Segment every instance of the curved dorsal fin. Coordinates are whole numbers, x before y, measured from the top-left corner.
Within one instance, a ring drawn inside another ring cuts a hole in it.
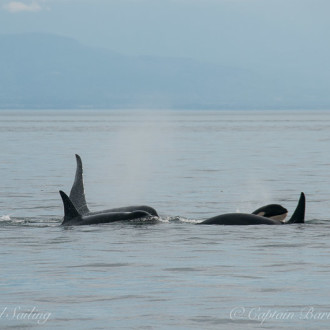
[[[299,199],[298,204],[293,214],[290,219],[287,223],[291,224],[294,223],[304,223],[305,219],[305,196],[303,192],[302,192]]]
[[[90,212],[87,206],[85,196],[83,178],[83,171],[82,162],[80,157],[77,153],[76,156],[77,167],[76,170],[75,179],[70,192],[70,198],[72,202],[82,215],[86,214]]]
[[[63,191],[59,191],[60,194],[63,202],[64,210],[64,219],[62,223],[62,224],[69,221],[73,219],[81,216],[70,199]]]

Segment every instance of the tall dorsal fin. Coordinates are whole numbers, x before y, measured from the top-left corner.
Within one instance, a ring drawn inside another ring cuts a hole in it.
[[[70,198],[73,203],[77,209],[82,215],[86,214],[90,212],[87,206],[85,196],[83,178],[83,171],[82,162],[80,157],[77,153],[76,156],[75,154],[76,158],[77,165],[76,170],[75,179],[70,192]]]
[[[63,202],[64,210],[64,219],[62,223],[63,224],[73,219],[81,216],[70,199],[63,191],[59,191],[60,194]]]
[[[296,223],[304,223],[305,219],[305,203],[306,205],[305,196],[303,192],[302,192],[299,199],[298,204],[293,214],[290,219],[287,223],[289,224]]]

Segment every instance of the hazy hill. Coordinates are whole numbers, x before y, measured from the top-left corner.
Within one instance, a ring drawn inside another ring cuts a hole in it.
[[[267,67],[248,69],[215,65],[182,58],[142,57],[131,57],[122,55],[109,50],[88,47],[68,38],[44,34],[26,34],[22,35],[0,35],[0,108],[176,108],[222,108],[226,109],[237,108],[330,108],[329,78],[325,77],[318,81],[317,77],[293,70],[267,71]]]

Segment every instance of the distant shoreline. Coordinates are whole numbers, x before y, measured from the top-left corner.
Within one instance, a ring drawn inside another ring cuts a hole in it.
[[[0,107],[0,112],[25,111],[85,111],[83,112],[92,111],[153,111],[189,111],[221,111],[225,112],[238,111],[256,111],[260,112],[275,111],[330,111],[330,105],[329,107],[315,108],[269,108],[234,108],[210,108],[206,107],[194,108],[158,108],[141,107],[123,108],[118,107],[116,108],[100,108],[96,107],[94,108],[90,107],[86,108],[78,108],[80,107],[72,108],[58,108],[54,107],[44,108],[40,107],[30,108],[10,108]]]

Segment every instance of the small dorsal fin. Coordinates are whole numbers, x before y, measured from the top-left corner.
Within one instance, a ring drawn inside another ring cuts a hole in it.
[[[59,191],[60,194],[63,202],[64,210],[64,219],[62,223],[63,224],[73,219],[81,216],[70,199],[63,191]]]
[[[76,160],[77,164],[75,178],[74,182],[72,186],[70,194],[70,198],[72,202],[80,213],[84,215],[90,212],[87,206],[84,189],[83,176],[83,171],[82,162],[80,157],[77,153],[76,156]]]
[[[301,192],[300,198],[298,202],[298,204],[293,214],[290,219],[287,223],[289,224],[296,223],[304,223],[305,221],[305,206],[306,202],[305,200],[305,196],[303,192]]]

